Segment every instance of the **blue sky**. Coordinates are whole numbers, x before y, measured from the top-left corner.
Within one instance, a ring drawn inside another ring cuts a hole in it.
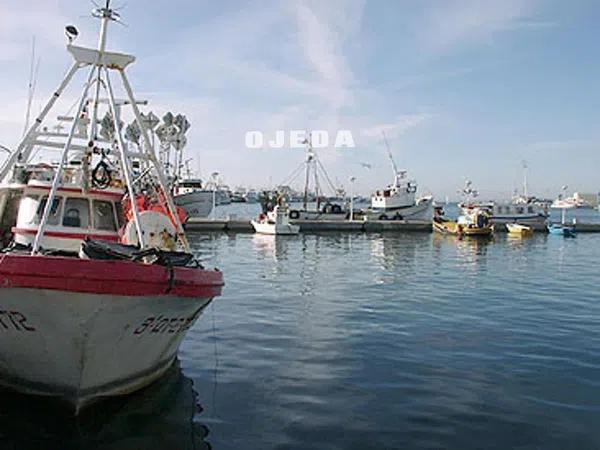
[[[230,185],[248,184],[258,187],[281,181],[304,159],[302,149],[245,149],[245,131],[260,130],[271,138],[277,130],[304,129],[351,130],[357,147],[353,149],[324,149],[319,152],[332,177],[345,185],[350,176],[356,176],[356,190],[366,193],[390,181],[391,172],[380,133],[385,130],[397,161],[419,181],[422,190],[453,197],[468,176],[486,197],[507,197],[521,182],[521,160],[527,160],[530,167],[530,190],[537,194],[553,198],[564,184],[583,193],[600,191],[600,109],[598,45],[600,38],[600,4],[596,1],[479,0],[407,1],[291,1],[219,2],[192,0],[118,0],[126,27],[111,26],[109,40],[111,48],[133,53],[138,57],[129,74],[138,95],[150,101],[158,115],[170,110],[186,113],[192,123],[187,149],[203,177],[218,170]],[[0,143],[14,147],[20,137],[24,115],[32,38],[35,34],[41,59],[34,111],[51,93],[69,64],[63,29],[69,22],[81,29],[78,44],[95,44],[98,22],[88,17],[91,4],[84,0],[0,0],[0,98]],[[66,96],[65,105],[74,99],[81,82]]]

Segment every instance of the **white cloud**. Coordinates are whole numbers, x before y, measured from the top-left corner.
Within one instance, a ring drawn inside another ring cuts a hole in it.
[[[470,45],[487,40],[497,33],[517,28],[545,28],[553,23],[535,20],[534,15],[537,4],[537,0],[455,0],[443,2],[441,6],[427,11],[424,24],[420,32],[420,40],[428,48],[435,50],[444,50],[462,44]]]
[[[362,135],[369,138],[381,138],[383,133],[385,133],[387,138],[390,139],[396,138],[415,128],[431,117],[431,114],[421,113],[414,114],[410,114],[399,116],[392,122],[380,123],[361,130]]]

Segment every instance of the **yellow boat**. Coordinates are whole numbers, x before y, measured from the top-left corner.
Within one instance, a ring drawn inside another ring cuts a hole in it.
[[[532,235],[534,231],[532,227],[515,223],[508,223],[507,222],[506,227],[510,235],[521,236],[525,236]]]
[[[460,216],[457,221],[450,220],[446,219],[441,216],[436,214],[433,221],[433,230],[440,233],[461,236],[490,236],[493,232],[495,227],[491,223],[489,214],[486,210],[478,208],[474,208],[467,214]]]

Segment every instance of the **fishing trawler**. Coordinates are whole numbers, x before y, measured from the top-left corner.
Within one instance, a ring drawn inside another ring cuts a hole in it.
[[[0,384],[24,393],[53,397],[65,402],[76,413],[95,401],[136,391],[162,376],[174,362],[180,342],[211,300],[222,292],[223,278],[219,271],[203,269],[189,252],[189,245],[181,223],[182,213],[175,205],[162,167],[154,153],[149,132],[126,74],[127,67],[135,61],[134,56],[108,51],[106,47],[108,24],[120,19],[108,0],[92,14],[101,21],[98,48],[74,46],[78,33],[74,26],[67,26],[68,50],[73,59],[72,66],[25,135],[0,169],[0,223],[3,241],[11,241],[0,254],[0,320],[2,335],[0,342]],[[86,80],[72,117],[61,116],[69,123],[69,133],[49,132],[46,125],[50,113],[76,75],[83,71]],[[118,119],[123,120],[128,112],[134,118],[131,127],[137,127],[143,139],[140,146],[126,144]],[[34,150],[61,149],[59,163],[41,165],[30,162]],[[120,80],[127,100],[117,100],[113,86],[115,73]]]
[[[469,237],[490,236],[494,231],[494,225],[491,224],[489,212],[485,209],[481,208],[472,208],[466,213],[461,214],[456,221],[445,218],[441,212],[435,212],[432,225],[434,231],[443,234],[454,235],[460,237]]]
[[[175,204],[183,209],[187,218],[205,218],[209,216],[213,208],[213,193],[205,188],[201,179],[195,176],[190,167],[191,158],[184,160],[184,149],[188,143],[185,134],[191,126],[185,115],[180,114],[174,115],[169,111],[164,116],[159,126],[159,119],[151,113],[143,117],[149,127],[160,143],[159,160],[164,168],[167,178],[171,185]],[[134,137],[140,133],[128,133]]]
[[[515,195],[511,202],[498,202],[494,201],[482,202],[478,200],[479,192],[473,186],[472,181],[467,179],[463,188],[460,192],[465,199],[458,206],[464,214],[468,214],[473,208],[486,209],[490,214],[492,223],[500,226],[500,229],[504,229],[506,224],[515,223],[534,227],[538,229],[543,228],[546,221],[549,216],[547,206],[536,198],[528,195],[526,176],[525,175],[524,180],[523,194],[519,195]]]
[[[350,217],[350,213],[347,209],[345,203],[328,200],[323,194],[321,183],[321,174],[333,194],[338,193],[340,189],[335,187],[312,145],[310,134],[303,143],[306,144],[306,159],[292,174],[282,185],[285,185],[290,182],[301,173],[303,168],[305,175],[305,182],[302,200],[303,205],[301,209],[294,209],[290,210],[289,215],[292,220],[314,220],[331,221],[346,220]],[[314,180],[314,197],[311,193],[311,180]],[[314,207],[310,206],[311,200],[314,200]]]
[[[383,189],[376,191],[371,198],[371,208],[364,212],[369,219],[386,220],[408,220],[431,221],[433,217],[433,197],[429,195],[417,198],[417,192],[418,186],[416,181],[408,178],[406,170],[398,170],[385,135],[384,140],[394,175],[394,182]]]

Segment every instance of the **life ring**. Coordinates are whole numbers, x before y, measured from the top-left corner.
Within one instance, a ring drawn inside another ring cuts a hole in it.
[[[394,216],[394,220],[403,220],[403,216],[399,213],[396,213]]]
[[[112,172],[110,166],[103,160],[99,161],[98,163],[92,171],[91,176],[92,183],[95,188],[102,190],[107,188],[111,185],[112,179]]]
[[[331,208],[331,212],[335,214],[339,214],[342,213],[342,209],[340,205],[336,204],[333,204]]]
[[[292,219],[299,219],[300,215],[300,212],[297,210],[291,210],[289,213],[289,218]]]
[[[385,214],[381,214],[378,219],[381,220],[388,220],[388,216]]]

